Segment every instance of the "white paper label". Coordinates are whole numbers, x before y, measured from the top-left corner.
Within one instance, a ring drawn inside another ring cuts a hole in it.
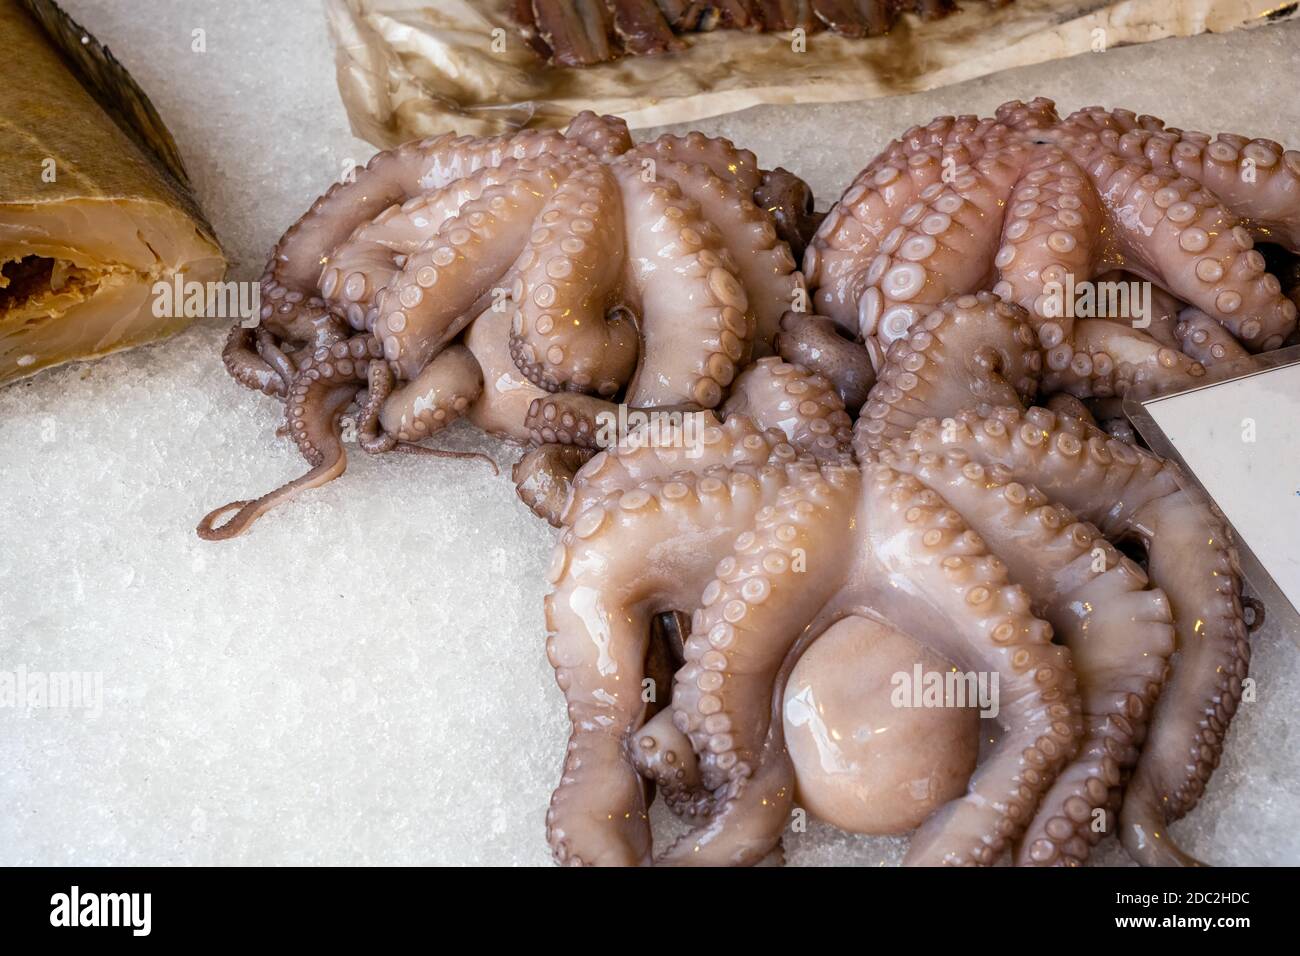
[[[1144,407],[1162,431],[1294,608],[1300,608],[1300,364],[1291,364],[1147,402]]]

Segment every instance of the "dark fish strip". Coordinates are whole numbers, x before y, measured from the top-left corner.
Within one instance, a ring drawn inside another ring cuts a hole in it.
[[[533,0],[533,12],[541,39],[552,49],[554,62],[572,66],[585,66],[614,59],[620,54],[611,43],[612,25],[603,0]]]
[[[677,39],[655,0],[606,0],[612,12],[614,31],[628,52],[637,55],[652,55],[681,48],[684,44]]]
[[[879,36],[888,33],[893,27],[899,15],[899,8],[902,4],[894,0],[857,0],[857,7],[866,25],[866,32],[868,36]]]
[[[955,11],[957,6],[954,0],[915,0],[914,7],[917,14],[924,20],[940,19]]]
[[[617,59],[626,53],[650,56],[678,49],[683,45],[676,35],[685,32],[705,32],[720,28],[780,32],[801,28],[810,33],[826,29],[851,39],[888,34],[903,11],[913,12],[925,20],[939,19],[959,9],[955,0],[515,0],[515,16],[526,39],[540,54],[559,64],[581,66]],[[994,9],[1015,0],[985,0]]]
[[[721,25],[725,28],[760,30],[763,24],[758,9],[758,4],[752,0],[716,0],[715,4],[721,16]]]
[[[800,28],[810,32],[821,28],[822,24],[815,16],[812,9],[812,0],[758,0],[759,13],[764,30],[771,32],[782,32]]]
[[[813,0],[813,9],[816,16],[830,29],[838,34],[851,37],[860,37],[866,35],[866,23],[860,15],[854,0]]]
[[[511,13],[519,28],[521,34],[530,47],[539,55],[548,61],[552,59],[553,52],[549,45],[539,35],[538,28],[533,8],[533,0],[514,0]]]
[[[702,0],[657,0],[658,5],[665,18],[673,29],[680,32],[692,31],[696,30],[703,11],[708,4]]]

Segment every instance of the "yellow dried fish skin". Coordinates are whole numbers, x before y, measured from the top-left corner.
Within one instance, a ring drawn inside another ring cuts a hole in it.
[[[68,69],[38,26],[11,0],[0,0],[0,85],[0,233],[0,384],[64,362],[97,356],[168,336],[193,320],[180,315],[155,315],[153,287],[181,272],[187,281],[214,282],[225,274],[225,259],[192,197],[151,153],[145,153],[102,109]]]

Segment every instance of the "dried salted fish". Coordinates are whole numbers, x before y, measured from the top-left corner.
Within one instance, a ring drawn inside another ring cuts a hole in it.
[[[590,65],[629,55],[657,54],[680,48],[681,43],[673,34],[728,29],[774,32],[799,28],[811,32],[827,29],[847,37],[879,36],[890,31],[902,13],[911,12],[926,20],[940,18],[958,10],[955,0],[516,0],[514,16],[535,50],[555,63],[572,66]],[[988,0],[992,6],[1000,6],[1013,0]]]
[[[0,153],[6,160],[0,167],[0,383],[30,375],[43,368],[152,341],[172,333],[191,320],[180,307],[159,308],[153,290],[159,282],[170,288],[181,274],[185,284],[216,282],[225,272],[225,259],[194,198],[176,147],[147,99],[112,55],[49,0],[0,1]]]

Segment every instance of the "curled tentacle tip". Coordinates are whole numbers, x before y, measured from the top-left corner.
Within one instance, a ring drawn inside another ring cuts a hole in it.
[[[241,520],[239,513],[221,526],[216,526],[216,522],[223,516],[233,511],[238,512],[253,502],[249,500],[238,500],[216,508],[203,517],[196,527],[196,532],[200,538],[206,541],[226,540],[243,534],[252,523],[252,518]]]

